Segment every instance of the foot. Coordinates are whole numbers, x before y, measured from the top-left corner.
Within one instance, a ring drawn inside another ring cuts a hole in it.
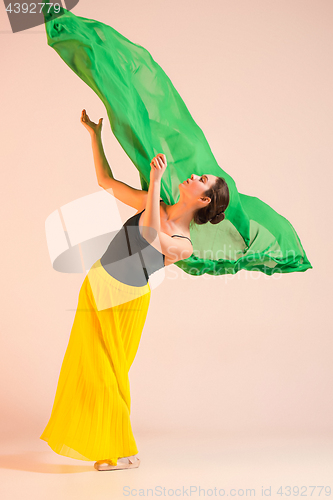
[[[94,467],[95,469],[100,471],[103,470],[117,470],[135,468],[139,467],[140,463],[140,459],[135,455],[134,456],[124,457],[118,458],[117,463],[117,465],[112,465],[110,460],[106,459],[95,462]]]

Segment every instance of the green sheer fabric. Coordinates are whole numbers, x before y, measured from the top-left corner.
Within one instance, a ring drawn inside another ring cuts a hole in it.
[[[194,225],[190,230],[194,251],[188,259],[176,262],[177,266],[189,274],[200,275],[205,273],[213,275],[234,274],[242,269],[260,271],[268,275],[306,270],[312,268],[296,232],[290,222],[256,197],[240,194],[233,179],[218,164],[202,131],[193,119],[185,104],[168,77],[146,49],[130,41],[113,28],[98,21],[77,16],[62,7],[58,16],[52,7],[48,15],[48,6],[44,6],[44,14],[47,42],[76,74],[98,95],[105,105],[114,135],[139,172],[142,190],[148,190],[149,185],[151,160],[157,153],[165,153],[168,165],[161,182],[161,197],[169,205],[177,202],[179,198],[179,185],[193,173],[200,175],[205,173],[223,177],[229,185],[230,203],[225,212],[225,219],[217,224]]]

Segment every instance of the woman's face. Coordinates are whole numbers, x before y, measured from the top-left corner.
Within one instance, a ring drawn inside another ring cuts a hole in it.
[[[215,184],[217,177],[214,175],[208,174],[204,174],[201,176],[195,175],[197,174],[192,174],[190,178],[179,184],[180,192],[184,195],[188,195],[194,198],[197,198],[203,195],[203,193],[213,186]]]

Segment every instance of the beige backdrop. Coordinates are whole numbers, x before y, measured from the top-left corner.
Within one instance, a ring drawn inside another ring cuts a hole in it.
[[[138,353],[130,372],[133,430],[141,450],[147,436],[188,432],[224,436],[312,436],[333,437],[332,370],[332,209],[332,26],[333,4],[327,0],[240,0],[188,1],[80,0],[73,13],[109,24],[132,41],[147,48],[172,81],[204,133],[218,162],[235,179],[239,192],[260,198],[292,222],[314,269],[273,277],[242,271],[234,276],[193,278],[174,266],[167,268],[164,283],[154,289]],[[0,5],[1,83],[1,162],[2,286],[1,411],[0,434],[9,454],[12,440],[31,437],[37,450],[48,451],[48,445],[38,439],[48,421],[84,275],[54,272],[47,249],[44,224],[48,215],[66,203],[102,189],[97,185],[89,135],[79,121],[83,107],[94,121],[104,116],[103,143],[114,177],[140,189],[139,174],[112,134],[103,104],[47,44],[43,26],[12,35],[4,8]],[[123,222],[136,211],[117,202]]]

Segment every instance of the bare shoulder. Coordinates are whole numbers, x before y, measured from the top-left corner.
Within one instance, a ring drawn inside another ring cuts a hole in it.
[[[148,191],[143,191],[143,189],[140,193],[138,205],[134,208],[137,208],[137,211],[135,215],[145,210],[147,202],[148,195]]]
[[[173,237],[171,244],[171,239],[168,235],[168,239],[165,241],[165,245],[162,246],[165,256],[165,266],[167,266],[174,263],[188,258],[192,255],[194,250],[191,241],[184,237],[178,237],[178,234],[177,237]]]
[[[141,195],[141,202],[140,207],[136,213],[137,214],[141,212],[146,209],[148,194],[148,192],[144,191],[142,191],[142,193],[146,193]],[[166,205],[163,200],[160,200],[160,207],[161,215],[164,214],[166,214],[166,208],[165,210]]]
[[[170,230],[168,231],[164,231],[168,234],[173,237],[181,236],[184,241],[184,237],[187,238],[191,239],[191,237],[189,229],[178,227],[174,224],[173,226],[168,228]],[[167,212],[166,207],[169,205],[166,205],[162,200],[161,205],[162,207],[165,215],[167,215]]]
[[[193,246],[190,240],[190,233],[183,228],[178,227],[174,224],[167,221],[167,209],[168,205],[162,200],[160,200],[160,212],[161,220],[160,218],[161,236],[160,241],[162,252],[165,257],[165,267],[176,262],[187,258],[191,256],[193,252]],[[140,218],[144,226],[144,211]],[[144,205],[141,211],[145,209]],[[165,233],[165,239],[163,236]]]
[[[162,200],[160,200],[161,229],[162,232],[171,237],[175,240],[179,240],[176,242],[188,242],[188,244],[192,246],[191,238],[190,231],[183,228],[178,227],[174,224],[167,223],[167,204]],[[146,207],[147,199],[142,203],[142,207],[137,213],[142,212]],[[144,220],[144,213],[141,218]]]

